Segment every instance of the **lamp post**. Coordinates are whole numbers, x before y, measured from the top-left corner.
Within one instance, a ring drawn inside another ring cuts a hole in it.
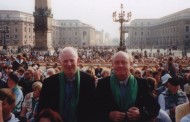
[[[3,49],[7,49],[6,38],[6,33],[9,33],[9,29],[5,24],[3,28],[0,28],[0,33],[3,33],[4,36]]]
[[[113,21],[115,22],[119,22],[120,24],[120,44],[118,48],[118,51],[124,51],[126,49],[125,42],[123,38],[123,23],[125,22],[129,22],[131,18],[131,12],[127,13],[127,19],[125,19],[125,11],[123,11],[123,4],[121,4],[121,11],[118,15],[118,19],[117,20],[117,15],[116,11],[114,12],[113,13]]]

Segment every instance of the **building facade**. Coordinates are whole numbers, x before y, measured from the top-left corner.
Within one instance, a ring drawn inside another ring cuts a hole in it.
[[[93,27],[78,20],[57,20],[53,19],[52,22],[52,41],[53,47],[57,47],[72,46],[82,47],[95,46],[99,44],[102,44],[103,40],[103,31],[98,31]],[[9,28],[9,32],[5,34],[5,41],[8,47],[9,46],[20,46],[29,45],[34,46],[35,44],[34,20],[34,18],[32,14],[30,14],[18,11],[14,11],[0,10],[0,33],[1,29],[5,26]],[[0,46],[4,46],[4,34],[3,32],[1,33],[0,34]]]
[[[34,45],[34,30],[33,32],[34,24],[34,19],[32,15],[27,13],[16,11],[7,11],[1,10],[0,13],[0,45],[2,46],[6,41],[6,45],[11,46],[15,46],[30,45]],[[2,30],[5,28],[3,27],[8,27],[8,33],[5,33],[5,36]]]
[[[99,33],[95,28],[91,26],[81,22],[82,21],[76,20],[53,20],[52,24],[53,28],[52,37],[54,47],[55,46],[75,46],[83,47],[88,46],[95,46],[97,41],[100,38],[96,36],[99,35]]]
[[[130,25],[125,26],[125,32],[129,34],[128,35],[127,40],[128,40],[127,45],[130,48],[171,48],[176,47],[181,50],[185,51],[190,48],[190,8],[183,10],[167,16],[162,17],[158,19],[139,19],[133,20],[130,24]]]

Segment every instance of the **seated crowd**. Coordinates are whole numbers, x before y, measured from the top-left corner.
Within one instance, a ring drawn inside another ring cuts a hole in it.
[[[97,51],[95,55],[90,55],[92,51],[88,54],[90,60],[89,62],[83,50],[79,49],[80,64],[77,63],[79,67],[79,71],[74,75],[75,82],[79,77],[82,79],[92,80],[94,84],[94,90],[93,86],[86,82],[80,81],[81,86],[84,90],[76,100],[69,99],[68,95],[73,91],[79,94],[75,88],[78,87],[76,84],[70,86],[71,85],[66,82],[74,79],[68,75],[74,66],[72,65],[75,61],[68,59],[67,63],[63,58],[60,53],[58,58],[53,60],[59,60],[64,62],[58,62],[62,65],[60,67],[57,61],[52,67],[47,63],[44,69],[39,64],[39,62],[30,62],[27,58],[27,56],[21,55],[17,55],[15,58],[10,56],[9,60],[2,60],[0,66],[0,121],[9,122],[64,122],[87,122],[91,116],[91,114],[87,115],[83,115],[81,107],[86,106],[81,102],[83,98],[82,94],[88,95],[89,99],[89,105],[94,99],[99,104],[103,104],[110,99],[107,87],[105,87],[105,94],[100,95],[99,92],[104,89],[105,84],[102,82],[107,82],[109,76],[110,80],[110,87],[112,87],[112,79],[116,78],[117,70],[116,65],[126,65],[124,64],[115,64],[119,62],[113,62],[120,55],[126,55],[122,53],[117,53],[118,55],[108,52],[109,55],[103,54],[103,58],[99,57],[101,52]],[[141,81],[146,84],[148,92],[155,102],[155,110],[149,110],[153,111],[152,115],[147,115],[141,111],[141,108],[129,106],[127,106],[128,112],[121,113],[111,112],[107,115],[107,110],[112,109],[111,104],[105,105],[108,108],[95,108],[97,104],[91,104],[95,107],[91,107],[92,113],[99,112],[103,115],[98,114],[93,117],[96,122],[100,121],[109,122],[113,121],[116,122],[132,121],[137,122],[143,122],[146,120],[153,122],[186,122],[190,121],[190,74],[189,70],[185,70],[180,64],[184,63],[188,63],[189,59],[185,58],[180,59],[169,56],[170,57],[162,57],[158,59],[154,58],[154,59],[149,58],[134,59],[129,70],[130,74],[127,80],[132,76],[136,79],[138,84],[137,91],[143,89],[140,89],[142,83],[138,83]],[[68,99],[75,107],[78,100],[79,109],[65,106],[70,104],[63,100],[63,110],[57,110],[57,105],[49,105],[52,104],[57,104],[57,102],[53,103],[49,98],[59,97],[62,99],[59,95],[53,94],[54,96],[49,95],[48,93],[62,93],[50,86],[54,82],[59,81],[61,76],[56,76],[63,71],[64,73],[62,76],[65,81],[65,94],[63,99]],[[102,63],[112,62],[112,68],[103,67],[98,63],[97,68],[87,67],[83,67],[82,63],[91,62],[98,59],[97,63],[104,62]],[[65,68],[68,61],[73,67],[69,70]],[[92,89],[88,89],[82,86],[85,83],[93,88]],[[81,118],[73,111],[81,112]],[[140,100],[141,94],[137,92],[137,99]],[[140,63],[146,65],[142,68],[137,65]],[[149,67],[149,63],[155,64],[155,67]],[[105,101],[98,100],[95,98],[105,98]],[[91,94],[85,93],[85,90],[90,90]],[[132,100],[134,106],[139,104]],[[147,108],[151,106],[146,105],[151,103],[144,103]],[[93,99],[89,96],[93,94],[95,94]],[[49,102],[42,103],[48,98]],[[121,91],[122,95],[129,97],[124,93]],[[149,99],[148,95],[144,95],[146,99]],[[130,111],[135,113],[138,110],[137,114],[131,114]],[[119,117],[119,119],[114,118],[114,115]],[[40,60],[44,60],[41,54]],[[82,118],[84,116],[89,116],[89,118]],[[84,108],[85,110],[89,110],[91,108]],[[118,88],[122,89],[120,85],[118,85]],[[70,116],[68,118],[67,113],[68,112]],[[126,70],[122,68],[118,70]],[[81,72],[85,72],[85,76]],[[48,84],[51,88],[47,88]],[[127,91],[131,93],[135,91]],[[63,112],[63,116],[59,114]],[[137,117],[133,117],[133,115],[137,115]],[[145,118],[142,118],[142,113]],[[80,76],[76,74],[79,72]],[[156,106],[158,104],[160,109]],[[87,102],[84,103],[88,106]],[[113,54],[116,57],[112,57]],[[64,55],[68,56],[63,52]]]

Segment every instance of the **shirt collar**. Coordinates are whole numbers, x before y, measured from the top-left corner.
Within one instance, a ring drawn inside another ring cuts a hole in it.
[[[120,83],[118,84],[124,84],[125,86],[128,82],[128,81],[130,74],[126,79],[121,81],[122,80],[117,81]]]

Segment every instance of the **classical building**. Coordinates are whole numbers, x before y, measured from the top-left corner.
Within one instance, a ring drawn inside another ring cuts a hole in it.
[[[8,46],[17,46],[30,45],[34,45],[34,30],[33,32],[34,24],[34,20],[33,15],[27,13],[16,11],[10,11],[0,10],[0,43],[1,47],[4,43],[4,40]],[[4,34],[2,30],[4,27],[8,27],[8,33],[5,33],[5,41],[4,38]]]
[[[102,31],[98,31],[93,27],[78,20],[58,20],[52,19],[52,35],[51,35],[53,47],[60,46],[58,47],[69,46],[78,46],[82,47],[87,46],[93,46],[102,45],[104,32]],[[6,25],[9,29],[9,32],[5,34],[6,35],[5,39],[8,46],[20,46],[29,45],[34,46],[35,44],[35,36],[34,27],[35,29],[34,20],[34,16],[31,14],[18,11],[16,11],[0,10],[0,29],[5,27]],[[3,46],[4,42],[4,33],[0,33],[0,46]]]
[[[127,47],[132,48],[169,48],[176,47],[181,50],[185,51],[190,48],[190,8],[183,10],[170,15],[166,16],[156,19],[139,19],[133,20],[130,24],[130,25],[125,26],[125,32],[128,33],[127,41]]]
[[[100,43],[102,43],[98,40],[103,40],[103,32],[102,32],[95,30],[95,28],[91,26],[81,22],[82,21],[76,20],[53,20],[52,24],[53,28],[53,37],[52,35],[53,41],[53,45],[56,46],[78,46],[82,47],[89,46],[94,46]]]

